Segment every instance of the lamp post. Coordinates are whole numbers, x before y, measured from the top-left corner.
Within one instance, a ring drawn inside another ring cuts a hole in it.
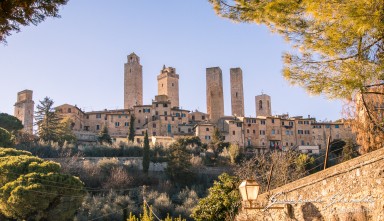
[[[269,207],[257,206],[256,201],[259,193],[260,187],[260,185],[255,181],[257,180],[245,180],[239,185],[239,189],[243,202],[243,208],[246,209],[284,209],[284,207]]]

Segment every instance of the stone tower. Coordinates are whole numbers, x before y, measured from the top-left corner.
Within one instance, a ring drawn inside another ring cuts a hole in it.
[[[217,122],[218,119],[224,116],[224,102],[223,93],[222,74],[222,70],[218,67],[214,67],[210,68],[206,68],[206,81],[207,103],[207,112],[209,115],[212,122]]]
[[[15,106],[14,115],[17,118],[21,121],[24,127],[24,131],[28,133],[33,134],[33,128],[34,108],[34,102],[32,99],[33,91],[31,90],[24,90],[17,93],[17,101],[14,106]]]
[[[136,105],[142,105],[143,103],[143,84],[142,67],[140,64],[140,59],[134,52],[127,56],[128,60],[124,65],[124,108],[127,109],[131,108]]]
[[[243,85],[243,81],[242,72],[241,68],[231,68],[230,71],[230,77],[231,95],[231,99],[232,115],[243,117],[244,115],[244,102]]]
[[[271,98],[270,96],[266,94],[262,94],[255,97],[256,105],[256,116],[271,116]]]
[[[158,83],[158,95],[167,95],[169,99],[171,102],[171,106],[174,107],[179,107],[179,76],[180,75],[176,74],[176,69],[172,67],[167,67],[166,69],[165,65],[164,65],[163,69],[157,77]]]

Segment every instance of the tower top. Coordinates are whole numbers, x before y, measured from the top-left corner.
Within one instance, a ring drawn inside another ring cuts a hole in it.
[[[128,63],[139,63],[140,65],[140,57],[135,54],[133,51],[132,53],[127,56],[127,59]]]
[[[179,76],[180,75],[176,74],[176,69],[172,67],[166,67],[164,64],[163,68],[157,78],[158,80],[164,78],[164,77],[168,77],[179,78]]]

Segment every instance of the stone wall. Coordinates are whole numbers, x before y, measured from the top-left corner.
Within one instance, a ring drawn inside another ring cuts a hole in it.
[[[222,72],[220,68],[218,67],[213,67],[211,68],[207,68],[206,71],[206,82],[207,108],[207,112],[210,116],[210,120],[215,123],[219,120],[218,119],[224,116],[224,104],[222,76]]]
[[[340,221],[349,220],[362,221],[367,220],[380,221],[384,220],[384,148],[351,160],[332,167],[325,170],[288,184],[264,194],[259,195],[257,203],[259,207],[264,208],[270,205],[272,208],[266,210],[262,209],[243,209],[237,217],[237,221],[252,220],[323,220]]]

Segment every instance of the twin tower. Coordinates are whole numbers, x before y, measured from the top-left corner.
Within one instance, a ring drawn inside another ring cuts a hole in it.
[[[128,60],[124,68],[124,108],[129,109],[138,106],[143,105],[143,80],[142,67],[140,63],[140,58],[134,53],[128,55]],[[218,67],[206,68],[206,88],[207,112],[209,115],[212,122],[217,122],[217,120],[224,116],[224,98],[223,91],[222,70]],[[179,107],[179,76],[176,72],[175,68],[165,66],[157,77],[158,83],[158,95],[167,95],[172,107]],[[239,68],[230,68],[231,101],[232,115],[239,116],[239,117],[244,116],[244,102],[243,81],[242,70]],[[267,95],[256,96],[256,114],[266,116],[270,115],[271,110],[270,105],[270,97]]]

